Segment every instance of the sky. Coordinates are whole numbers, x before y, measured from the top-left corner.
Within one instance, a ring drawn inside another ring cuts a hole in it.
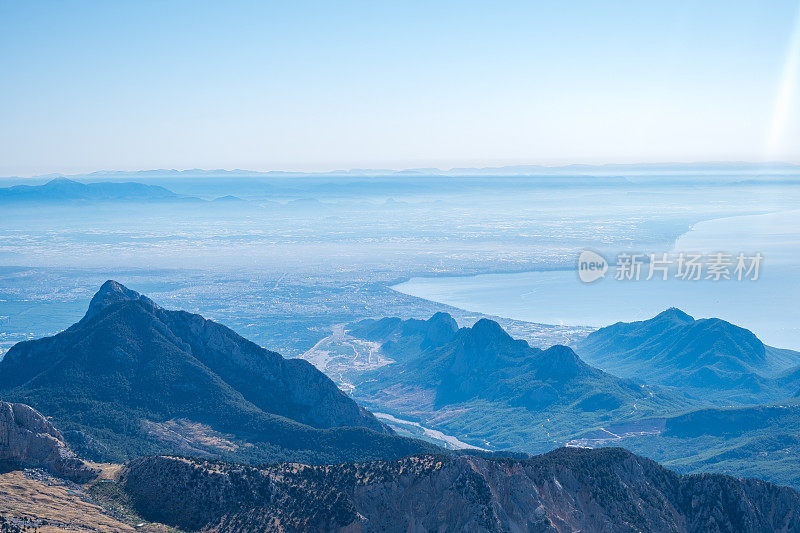
[[[800,161],[800,86],[797,81],[800,58],[800,2],[796,0],[734,1],[607,1],[368,2],[36,1],[0,0],[0,176],[160,168],[209,168],[316,171],[349,168],[471,167],[526,164],[617,163],[681,161]]]

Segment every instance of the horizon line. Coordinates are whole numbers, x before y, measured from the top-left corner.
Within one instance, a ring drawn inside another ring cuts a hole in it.
[[[457,166],[443,169],[436,167],[413,167],[396,169],[386,168],[363,168],[337,169],[312,171],[277,169],[267,170],[256,170],[236,168],[143,168],[132,170],[104,169],[85,172],[67,173],[58,172],[23,176],[4,176],[0,179],[23,179],[70,178],[80,178],[110,175],[170,173],[170,174],[213,173],[239,174],[256,176],[261,175],[324,176],[342,175],[385,176],[400,174],[427,174],[456,175],[460,172],[477,173],[494,173],[513,170],[517,173],[527,171],[560,171],[574,169],[664,169],[680,167],[688,170],[694,167],[712,168],[716,166],[734,169],[738,166],[750,169],[783,167],[791,169],[796,168],[800,169],[800,162],[780,161],[738,161],[705,160],[688,162],[682,161],[643,162],[631,163],[603,163],[595,164],[589,163],[549,164],[516,164],[489,166]]]

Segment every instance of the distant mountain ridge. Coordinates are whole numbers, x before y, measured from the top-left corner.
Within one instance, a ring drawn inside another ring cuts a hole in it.
[[[135,182],[108,182],[82,183],[65,178],[55,178],[42,185],[17,185],[0,189],[0,203],[24,202],[29,203],[74,202],[105,202],[128,201],[200,201],[197,198],[179,195],[161,186],[144,184]]]
[[[303,359],[285,359],[246,340],[224,326],[189,312],[164,310],[148,298],[113,281],[107,281],[93,298],[84,319],[53,337],[18,343],[0,360],[0,398],[29,404],[54,419],[73,448],[87,458],[118,461],[149,453],[178,453],[252,461],[295,459],[334,461],[355,457],[392,457],[432,448],[420,442],[398,437],[346,395],[327,377]]]
[[[634,378],[644,383],[704,389],[719,394],[741,394],[742,400],[769,401],[788,396],[790,391],[782,389],[775,376],[800,364],[800,353],[767,346],[750,331],[717,318],[695,319],[677,308],[671,308],[648,320],[628,323],[620,322],[600,329],[590,334],[576,345],[577,352],[593,364],[623,377]]]
[[[401,362],[378,369],[365,375],[360,385],[364,390],[378,393],[379,389],[399,385],[432,387],[436,393],[436,406],[479,399],[507,402],[511,405],[539,411],[555,403],[566,405],[577,402],[577,406],[586,410],[612,410],[649,394],[639,385],[610,375],[586,364],[567,346],[554,346],[544,350],[530,347],[526,341],[514,339],[497,323],[483,318],[470,327],[454,330],[455,322],[447,313],[438,313],[428,321],[386,319],[373,323],[359,323],[349,333],[370,335],[376,340],[382,331],[390,355],[403,349],[407,352]]]
[[[346,328],[351,336],[380,344],[380,354],[394,362],[347,376],[353,397],[375,411],[415,422],[454,437],[467,444],[493,450],[512,449],[533,453],[543,453],[571,441],[591,429],[599,429],[608,424],[656,416],[691,407],[691,403],[675,392],[646,386],[605,372],[586,363],[570,347],[557,345],[544,350],[530,346],[526,341],[512,338],[498,323],[487,319],[478,320],[473,326],[456,329],[451,316],[438,312],[428,320],[402,320],[394,318],[356,322]],[[401,422],[392,426],[401,431],[407,428]]]
[[[315,177],[336,176],[383,176],[424,175],[447,176],[499,176],[565,174],[596,172],[600,173],[634,171],[689,171],[693,170],[742,171],[787,171],[800,170],[800,165],[794,163],[776,162],[717,161],[703,161],[692,163],[676,162],[543,165],[532,164],[477,167],[456,167],[444,169],[430,167],[424,168],[391,169],[371,168],[338,169],[326,171],[306,171],[276,170],[262,171],[239,169],[152,169],[133,171],[105,170],[72,175],[54,174],[33,177],[40,178],[62,177],[95,179],[107,177],[111,178],[164,177],[246,177],[301,176]]]
[[[388,356],[397,361],[409,360],[428,348],[441,345],[452,340],[459,328],[457,322],[448,313],[438,312],[427,320],[411,319],[404,320],[396,317],[390,317],[378,319],[366,319],[348,326],[349,334],[359,338],[381,343],[381,350]]]

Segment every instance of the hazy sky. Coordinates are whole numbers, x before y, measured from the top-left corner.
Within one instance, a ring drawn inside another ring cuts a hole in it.
[[[800,59],[800,17],[797,0],[654,1],[386,2],[217,2],[179,1],[93,2],[0,0],[0,176],[109,169],[194,168],[298,169],[443,167],[538,163],[543,164],[715,160],[800,160],[800,90],[796,81]]]

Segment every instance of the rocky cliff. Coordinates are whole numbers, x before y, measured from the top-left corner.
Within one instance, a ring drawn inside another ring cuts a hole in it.
[[[757,480],[743,480],[721,475],[680,476],[653,462],[618,448],[593,450],[564,448],[528,460],[494,459],[472,456],[451,457],[424,455],[397,460],[328,466],[285,464],[259,468],[173,457],[148,457],[130,462],[121,481],[142,516],[190,530],[239,531],[430,531],[445,528],[450,531],[800,531],[800,493]]]
[[[6,469],[22,465],[44,468],[57,475],[81,482],[87,481],[95,476],[95,471],[81,460],[66,446],[60,433],[50,422],[34,409],[24,404],[0,402],[0,462]]]

